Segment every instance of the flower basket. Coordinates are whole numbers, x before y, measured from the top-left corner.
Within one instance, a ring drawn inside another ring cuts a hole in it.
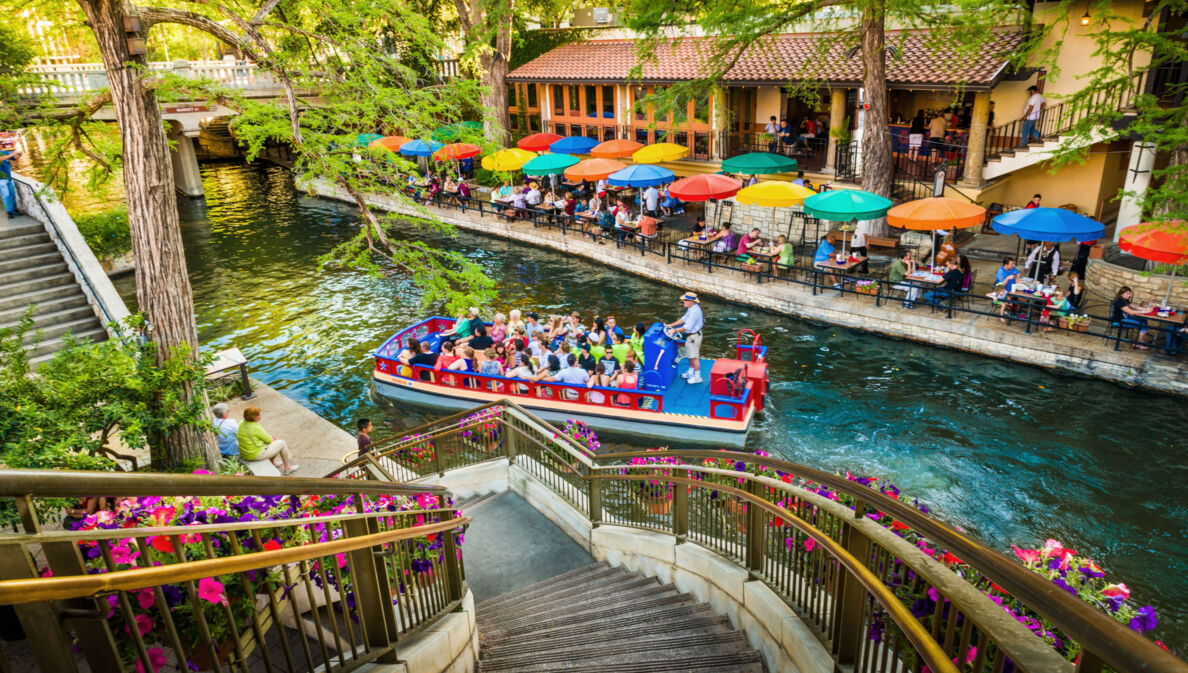
[[[1058,317],[1058,324],[1060,328],[1081,332],[1087,332],[1091,322],[1091,318],[1086,315],[1071,315],[1067,316],[1062,316]]]
[[[858,281],[854,286],[857,293],[868,295],[876,295],[879,291],[879,283],[872,281]]]
[[[660,496],[662,497],[648,497],[642,498],[649,512],[654,515],[667,515],[671,512],[672,502],[671,498]]]
[[[759,273],[763,271],[763,264],[759,263],[744,263],[740,266],[744,272],[753,273]]]

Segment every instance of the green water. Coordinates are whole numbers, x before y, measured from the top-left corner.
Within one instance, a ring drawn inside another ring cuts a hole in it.
[[[1188,470],[1185,401],[983,358],[809,323],[707,298],[705,351],[712,357],[730,352],[725,341],[743,326],[759,330],[770,344],[771,402],[749,445],[818,468],[881,476],[921,499],[949,523],[962,526],[997,548],[1034,545],[1051,536],[1100,562],[1111,578],[1128,583],[1136,600],[1156,604],[1163,622],[1159,636],[1171,643],[1188,644],[1186,561]],[[376,281],[350,270],[315,271],[314,258],[354,231],[355,211],[347,206],[308,198],[294,191],[288,172],[273,167],[224,164],[203,167],[206,200],[182,202],[181,213],[202,341],[211,349],[237,345],[250,359],[255,376],[346,428],[359,416],[386,417],[368,396],[372,349],[398,329],[425,316],[419,289],[398,275]],[[491,309],[581,310],[585,316],[615,314],[621,324],[679,316],[678,290],[591,263],[464,232],[451,244],[483,265],[498,283],[501,301]],[[425,418],[420,412],[404,410],[385,419],[388,433]],[[118,282],[126,298],[134,292],[130,277]]]

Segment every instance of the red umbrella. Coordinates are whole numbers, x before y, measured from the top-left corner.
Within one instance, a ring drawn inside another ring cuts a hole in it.
[[[670,195],[683,201],[695,202],[726,198],[733,196],[742,188],[742,182],[737,179],[723,175],[715,174],[689,176],[671,183],[669,190]]]
[[[460,160],[475,157],[480,153],[481,149],[478,145],[467,143],[452,143],[443,146],[434,153],[434,158],[439,161],[452,160]]]
[[[1188,222],[1181,220],[1176,221],[1145,223],[1125,228],[1119,236],[1119,247],[1124,251],[1143,259],[1173,265],[1173,271],[1163,303],[1165,307],[1168,303],[1177,265],[1188,263]]]
[[[517,142],[517,147],[524,150],[540,152],[549,151],[549,146],[553,143],[563,138],[563,136],[550,133],[537,133],[525,137]]]

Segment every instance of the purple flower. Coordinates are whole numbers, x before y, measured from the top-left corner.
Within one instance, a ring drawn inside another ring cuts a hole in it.
[[[746,465],[743,461],[739,461],[735,463],[734,469],[737,471],[744,472],[746,471]]]
[[[1158,624],[1157,614],[1154,608],[1148,605],[1138,610],[1135,617],[1130,620],[1129,624],[1130,628],[1140,633],[1152,630],[1156,628]]]
[[[1075,596],[1076,596],[1078,592],[1075,588],[1071,586],[1062,578],[1059,577],[1052,580],[1055,585]]]
[[[1125,599],[1122,595],[1116,595],[1108,598],[1107,601],[1107,608],[1112,613],[1117,613]]]

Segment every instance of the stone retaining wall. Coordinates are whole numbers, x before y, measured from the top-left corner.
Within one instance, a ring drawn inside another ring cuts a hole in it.
[[[1086,275],[1091,281],[1096,292],[1112,297],[1120,286],[1129,286],[1134,290],[1136,302],[1145,303],[1162,302],[1171,277],[1167,275],[1144,275],[1140,272],[1117,265],[1101,259],[1089,259]],[[1180,307],[1188,306],[1188,277],[1178,277],[1173,281],[1169,304]]]
[[[571,258],[586,259],[686,290],[712,295],[790,316],[1052,369],[1060,372],[1095,377],[1135,387],[1188,396],[1188,366],[1183,359],[1168,359],[1126,349],[1113,351],[1113,344],[1100,338],[1062,332],[1047,334],[1037,331],[1027,335],[1017,324],[1003,325],[991,317],[960,313],[947,320],[943,312],[903,310],[895,301],[877,308],[872,298],[826,292],[814,296],[808,286],[790,283],[758,283],[740,271],[718,270],[708,274],[704,267],[678,262],[668,263],[656,254],[641,255],[638,249],[599,245],[578,235],[566,236],[553,229],[534,229],[530,223],[513,223],[491,216],[481,217],[473,209],[465,213],[442,209],[434,212],[443,221],[465,229],[559,251]],[[378,208],[422,218],[425,212],[387,196],[374,196],[369,201]],[[309,185],[318,196],[344,201],[354,201],[327,182]]]

